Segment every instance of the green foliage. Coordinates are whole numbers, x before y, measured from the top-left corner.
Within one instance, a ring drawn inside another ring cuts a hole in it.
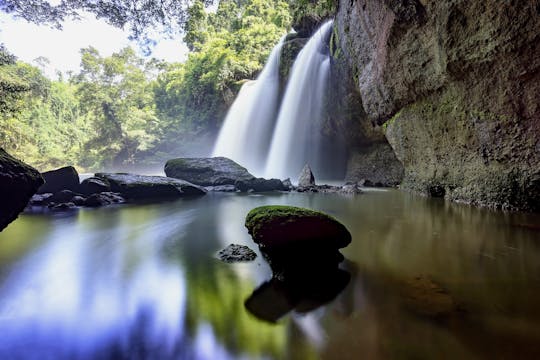
[[[221,0],[215,12],[208,12],[203,1],[198,0],[183,10],[190,16],[188,21],[182,20],[186,43],[192,51],[184,64],[165,64],[159,61],[142,59],[129,47],[109,57],[102,57],[96,49],[91,47],[81,50],[81,71],[65,80],[49,81],[38,68],[18,61],[0,45],[0,141],[5,148],[16,156],[43,170],[64,165],[74,165],[90,170],[117,168],[154,161],[161,162],[172,157],[191,155],[190,150],[215,135],[242,82],[255,77],[262,67],[272,48],[290,25],[288,5],[284,0]],[[49,23],[60,20],[74,8],[76,2],[66,1],[65,14],[55,18],[50,7],[31,9],[21,2],[13,0],[0,5],[0,10],[16,13],[32,21]],[[120,17],[111,19],[112,14],[105,16],[117,25],[130,20]],[[48,12],[53,18],[39,17]],[[101,9],[90,9],[100,15]],[[43,2],[36,0],[33,5]]]
[[[288,0],[288,2],[293,21],[293,24],[302,24],[304,19],[309,18],[314,19],[319,21],[326,18],[332,17],[336,12],[338,4],[338,0],[324,0],[320,1],[314,0]]]

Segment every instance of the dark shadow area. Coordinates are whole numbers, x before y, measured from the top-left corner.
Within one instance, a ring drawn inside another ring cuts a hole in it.
[[[282,279],[274,278],[264,283],[252,293],[250,297],[244,303],[246,309],[252,314],[258,318],[270,322],[275,322],[291,311],[295,311],[301,313],[306,313],[314,310],[336,298],[339,293],[344,290],[350,280],[351,276],[349,272],[338,268],[325,272],[314,271],[311,276],[293,276]]]

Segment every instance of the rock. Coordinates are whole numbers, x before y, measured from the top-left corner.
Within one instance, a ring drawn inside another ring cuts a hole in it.
[[[28,205],[37,206],[41,206],[46,205],[50,202],[49,199],[54,195],[51,193],[46,193],[44,194],[34,194],[30,200]]]
[[[91,177],[82,181],[79,187],[79,192],[85,195],[90,195],[92,194],[111,191],[111,187],[109,183],[106,179],[95,177]]]
[[[288,178],[284,180],[283,179],[282,183],[286,190],[294,190],[294,186],[291,181],[290,178]]]
[[[272,179],[257,178],[250,180],[239,180],[235,182],[235,187],[242,192],[246,192],[250,190],[256,192],[279,191],[283,191],[287,190],[283,183],[278,179]]]
[[[52,210],[64,210],[73,208],[76,206],[73,202],[57,203],[52,202],[47,206]]]
[[[206,186],[235,185],[236,181],[251,181],[256,178],[251,174],[246,169],[230,159],[223,157],[215,157],[213,158],[180,158],[167,161],[165,168],[165,174],[169,177],[184,180],[197,185]]]
[[[67,166],[62,168],[42,173],[42,176],[45,182],[39,189],[37,193],[39,194],[48,193],[56,193],[60,191],[65,190],[78,191],[79,183],[79,176],[75,168],[71,166]]]
[[[76,195],[70,200],[77,206],[84,206],[86,202],[86,198],[82,196]]]
[[[348,159],[346,176],[345,177],[346,181],[359,182],[364,181],[363,186],[376,186],[373,184],[378,184],[385,187],[395,187],[400,184],[403,178],[404,171],[403,166],[396,157],[390,145],[386,142],[381,142],[366,146],[358,149],[351,154]]]
[[[235,244],[231,244],[224,249],[218,252],[218,258],[223,261],[228,263],[239,262],[246,262],[253,261],[257,256],[257,254],[247,246]]]
[[[298,179],[298,187],[308,187],[316,185],[314,176],[308,164],[306,164],[301,171],[301,172]]]
[[[425,194],[443,195],[446,199],[495,208],[540,211],[540,117],[538,95],[540,91],[540,26],[537,2],[463,1],[401,1],[379,0],[356,1],[340,0],[336,20],[334,58],[346,70],[335,78],[338,83],[352,82],[354,89],[342,98],[355,108],[349,109],[354,115],[338,128],[346,136],[350,151],[358,152],[374,143],[376,132],[382,132],[404,168],[402,188]],[[360,169],[369,170],[367,165]]]
[[[236,186],[234,185],[221,185],[219,186],[207,186],[204,188],[208,191],[213,192],[236,192],[237,190]]]
[[[11,222],[16,219],[19,213],[24,210],[29,200],[43,183],[43,179],[37,170],[16,159],[0,148],[0,232]]]
[[[321,212],[303,208],[288,206],[261,206],[250,211],[246,218],[245,225],[256,244],[265,248],[273,248],[288,245],[292,243],[299,243],[308,247],[318,244],[330,248],[337,249],[347,246],[351,241],[351,235],[347,229],[339,222],[334,218]]]
[[[338,192],[343,194],[354,195],[360,194],[364,192],[355,184],[351,184],[353,185],[346,185],[342,186]]]
[[[116,203],[122,203],[126,201],[120,194],[111,192],[102,192],[104,193],[93,194],[88,197],[85,201],[83,205],[89,207],[98,207]]]
[[[50,203],[60,203],[71,202],[74,197],[77,196],[81,196],[81,194],[76,193],[70,190],[64,190],[57,192],[50,197],[47,198],[47,202]]]
[[[123,173],[96,173],[96,177],[104,179],[110,183],[112,191],[119,193],[123,196],[130,199],[150,199],[169,198],[171,199],[190,196],[198,196],[206,194],[206,190],[203,188],[182,180],[159,176],[147,176]]]

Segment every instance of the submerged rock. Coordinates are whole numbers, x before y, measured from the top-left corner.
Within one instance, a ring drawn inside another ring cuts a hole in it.
[[[161,176],[147,176],[123,173],[97,173],[96,177],[107,180],[110,183],[112,191],[119,193],[123,196],[130,199],[144,199],[167,198],[177,198],[189,196],[198,196],[206,194],[206,190],[201,187],[185,181]]]
[[[65,190],[78,191],[79,183],[79,176],[76,170],[73,166],[68,166],[57,169],[49,171],[42,173],[42,176],[45,182],[39,189],[37,193],[39,194],[48,193],[56,193]]]
[[[43,179],[37,170],[22,162],[16,159],[0,148],[0,231],[4,229],[9,223],[16,219],[18,215],[26,206],[29,200],[43,183]]]
[[[315,186],[315,179],[311,169],[309,165],[307,163],[303,168],[299,176],[298,181],[298,187],[308,187]]]
[[[81,196],[81,194],[76,193],[70,190],[63,190],[53,194],[52,196],[48,197],[46,201],[49,203],[64,203],[72,201],[73,198],[77,196]]]
[[[246,262],[253,261],[257,256],[257,254],[247,246],[235,244],[231,244],[224,249],[219,251],[217,255],[219,259],[225,262],[231,263],[236,262]]]
[[[456,302],[448,291],[428,276],[420,275],[407,280],[400,284],[399,289],[402,298],[406,307],[413,312],[421,316],[432,318],[439,318],[446,317],[460,310]]]
[[[178,158],[167,161],[165,168],[165,174],[169,177],[187,181],[197,185],[207,186],[234,185],[237,181],[242,182],[248,182],[256,179],[248,170],[230,159],[223,157],[214,157],[212,158]]]

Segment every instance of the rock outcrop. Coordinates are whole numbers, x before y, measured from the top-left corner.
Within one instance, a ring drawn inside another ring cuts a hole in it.
[[[398,0],[340,0],[334,39],[338,58],[342,59],[359,95],[358,101],[365,116],[357,117],[356,126],[362,129],[381,127],[405,171],[402,187],[430,195],[443,196],[447,199],[497,208],[539,211],[540,207],[540,43],[540,8],[537,2],[530,1]]]
[[[38,194],[50,193],[54,193],[59,192],[63,190],[78,191],[79,185],[79,176],[77,170],[72,166],[68,166],[49,171],[42,173],[42,176],[45,182],[39,189]]]
[[[236,181],[251,181],[255,179],[253,175],[249,173],[247,169],[238,164],[232,160],[224,157],[214,157],[212,158],[178,158],[167,161],[165,168],[165,174],[169,177],[187,181],[197,185],[206,186],[234,185]]]
[[[307,163],[301,171],[298,180],[298,187],[307,187],[314,186],[316,185],[314,176],[310,167]]]
[[[43,183],[43,179],[37,170],[16,159],[0,148],[0,232],[11,222],[16,219],[18,215],[26,206],[29,200]]]
[[[164,198],[171,199],[190,196],[198,196],[206,194],[206,190],[199,186],[190,183],[186,181],[160,176],[150,176],[122,173],[96,173],[95,176],[99,178],[104,179],[111,185],[111,191],[118,193],[129,199],[151,199]]]

